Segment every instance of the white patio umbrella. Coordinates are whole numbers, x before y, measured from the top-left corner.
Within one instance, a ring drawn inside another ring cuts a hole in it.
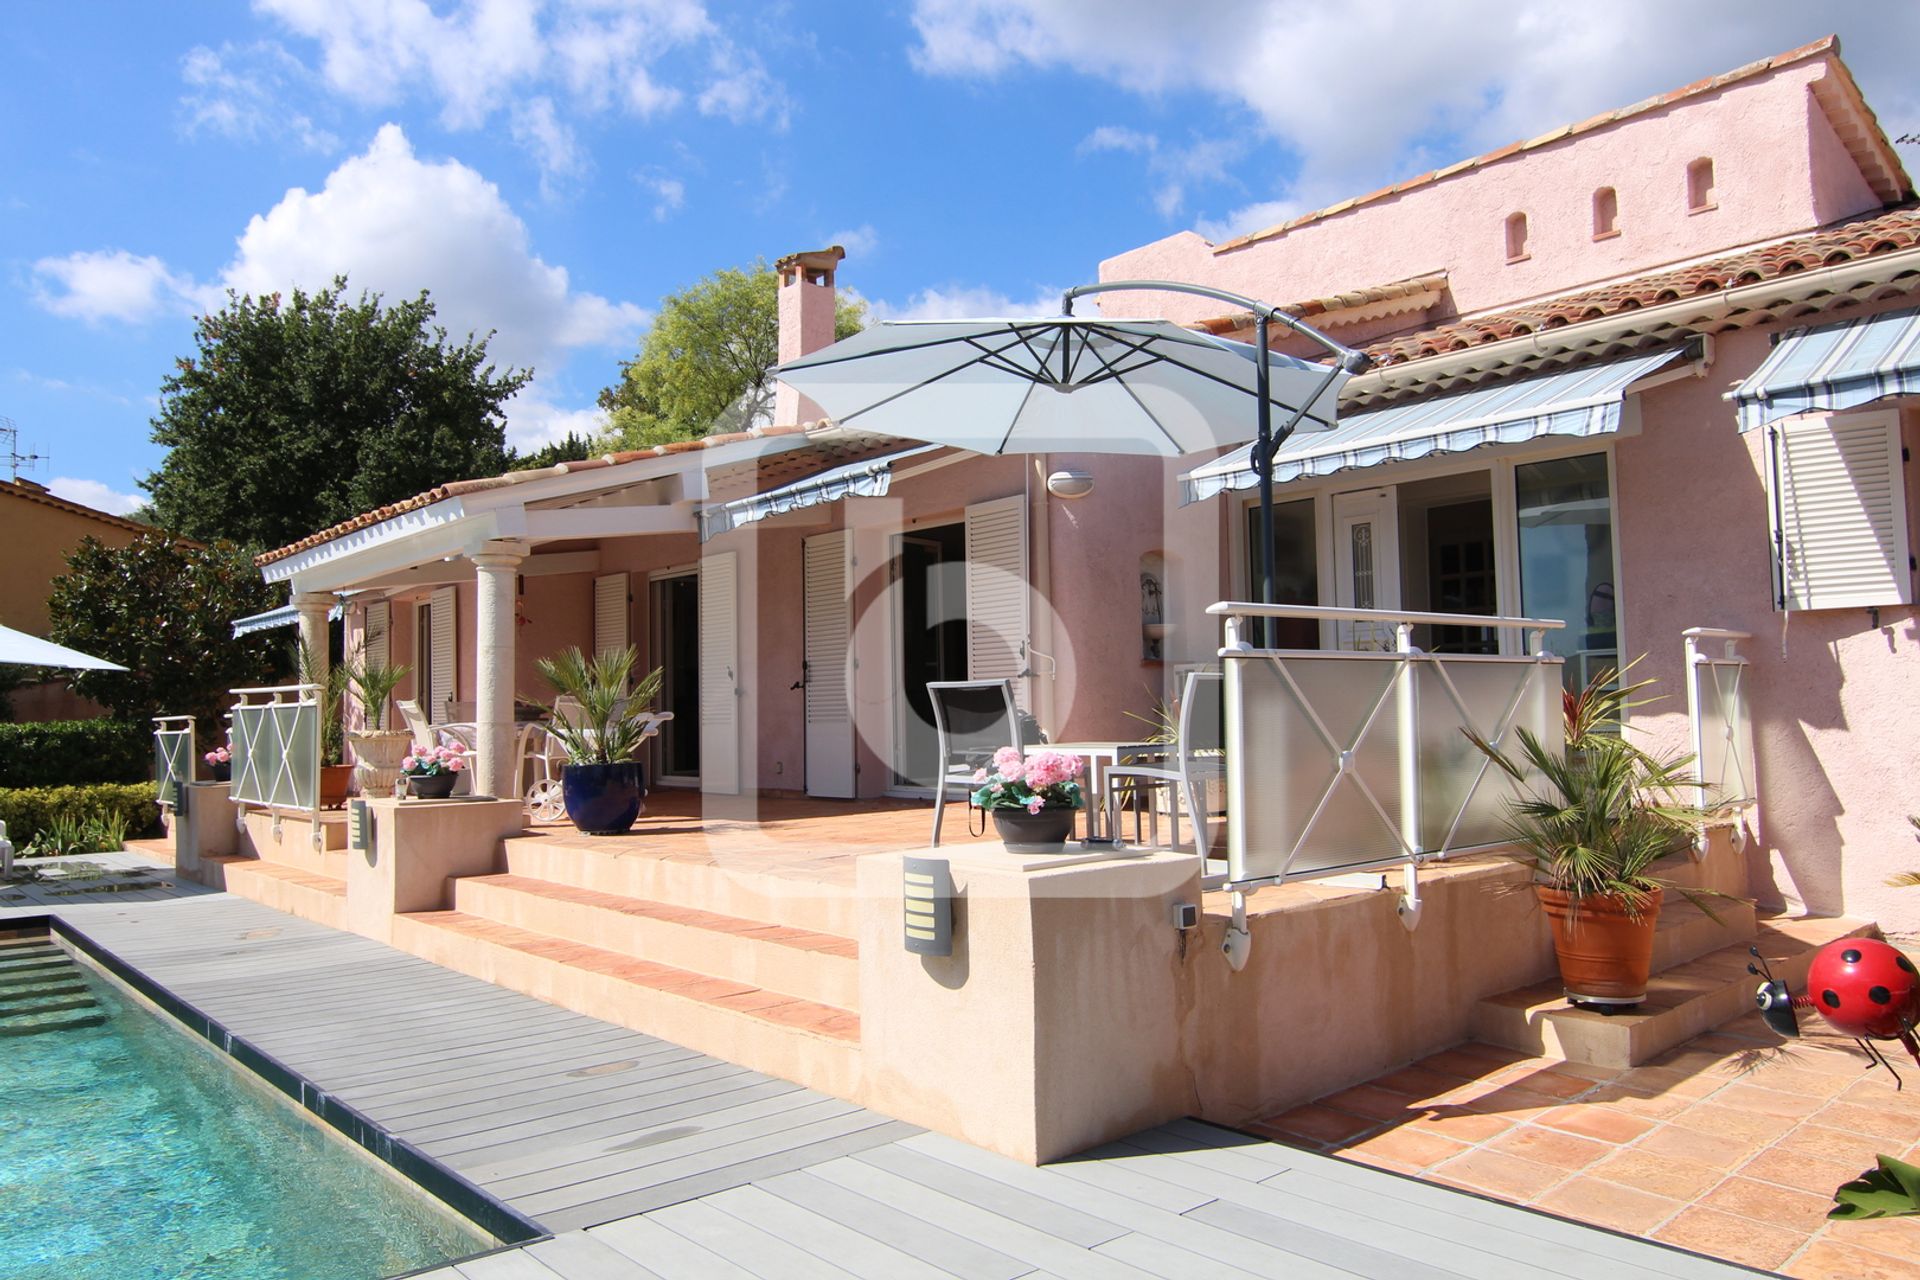
[[[125,671],[125,667],[4,626],[0,626],[0,665],[19,665],[68,669]]]
[[[1073,452],[1179,456],[1252,441],[1261,494],[1263,599],[1272,603],[1272,455],[1293,430],[1330,430],[1341,386],[1368,360],[1275,307],[1225,291],[1178,281],[1111,281],[1067,290],[1061,317],[884,322],[776,369],[778,377],[817,403],[838,424],[990,454]],[[1072,317],[1075,297],[1114,291],[1167,291],[1197,295],[1246,308],[1254,318],[1257,340],[1250,345],[1208,335],[1165,320]],[[1335,359],[1329,365],[1272,352],[1267,337],[1274,322],[1312,339]],[[1278,432],[1271,425],[1275,407],[1287,416]]]

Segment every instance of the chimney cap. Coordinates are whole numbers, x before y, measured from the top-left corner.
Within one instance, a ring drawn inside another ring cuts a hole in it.
[[[775,264],[776,271],[783,279],[804,280],[821,284],[832,283],[836,265],[846,257],[845,249],[837,244],[823,249],[801,251],[781,257]]]

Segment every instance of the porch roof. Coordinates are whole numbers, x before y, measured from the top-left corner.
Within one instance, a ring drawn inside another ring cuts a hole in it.
[[[700,511],[700,536],[702,543],[729,531],[787,512],[854,497],[883,497],[889,490],[895,465],[901,460],[939,450],[945,446],[928,444],[895,452],[876,459],[863,460],[822,471],[782,486],[709,506]]]
[[[1685,349],[1676,348],[1393,406],[1341,418],[1331,432],[1295,434],[1282,445],[1273,465],[1276,483],[1499,443],[1515,443],[1548,435],[1580,437],[1618,431],[1625,397],[1633,383],[1682,357]],[[1255,485],[1257,479],[1249,444],[1181,476],[1183,505]]]
[[[1768,358],[1728,396],[1736,405],[1740,431],[1745,432],[1777,419],[1811,411],[1846,409],[1892,396],[1920,393],[1920,308],[1909,308],[1822,326],[1794,329],[1780,336]]]

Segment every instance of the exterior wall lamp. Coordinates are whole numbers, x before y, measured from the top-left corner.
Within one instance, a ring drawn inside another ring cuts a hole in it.
[[[1057,497],[1070,500],[1083,498],[1094,489],[1094,478],[1089,472],[1078,470],[1061,470],[1050,473],[1045,482],[1049,493]]]

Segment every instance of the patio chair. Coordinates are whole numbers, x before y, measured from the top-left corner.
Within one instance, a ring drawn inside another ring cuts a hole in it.
[[[929,682],[926,686],[936,727],[939,770],[936,792],[931,843],[939,844],[948,788],[956,785],[964,794],[971,791],[973,773],[989,764],[995,751],[1008,746],[1024,750],[1022,719],[1010,679],[990,681]]]
[[[1129,783],[1137,796],[1164,785],[1171,791],[1175,802],[1170,814],[1172,844],[1179,845],[1179,808],[1185,807],[1197,855],[1205,862],[1211,847],[1211,824],[1206,798],[1208,783],[1224,778],[1223,676],[1217,671],[1190,671],[1184,679],[1178,718],[1178,742],[1170,749],[1168,766],[1120,765],[1107,770],[1108,831],[1118,831],[1118,798],[1127,788],[1116,784]]]

